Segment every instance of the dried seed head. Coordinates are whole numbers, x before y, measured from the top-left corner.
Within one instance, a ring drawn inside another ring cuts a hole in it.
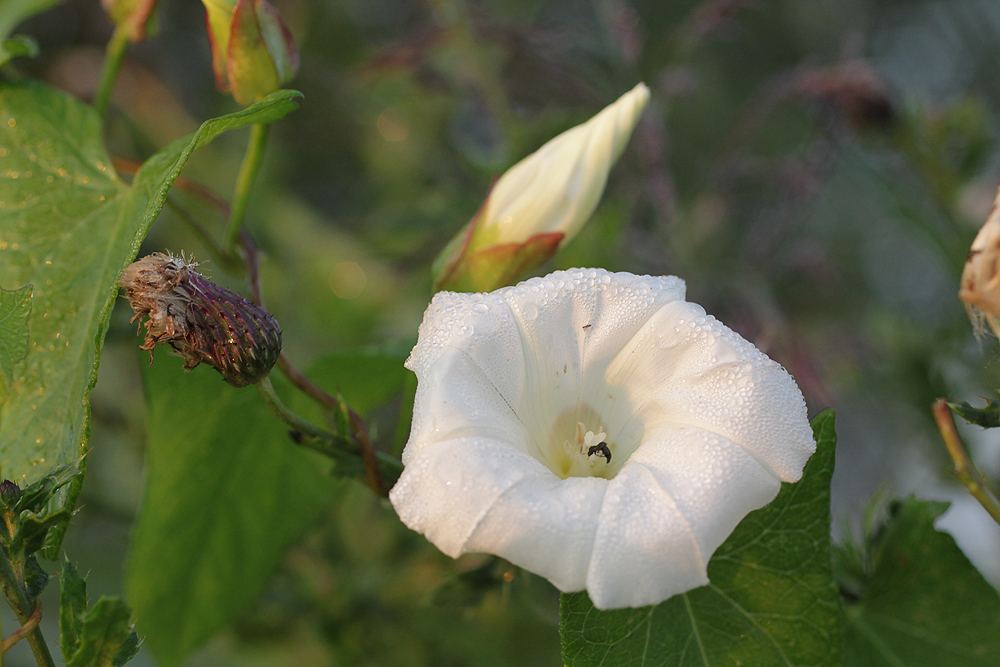
[[[962,275],[959,296],[964,303],[978,335],[983,335],[986,323],[1000,338],[1000,189],[986,222],[973,241]]]
[[[151,351],[158,343],[167,343],[185,358],[185,369],[191,369],[203,361],[216,368],[230,385],[241,387],[263,378],[275,363],[281,350],[281,332],[277,322],[266,310],[240,295],[216,285],[194,270],[196,263],[188,261],[183,257],[154,253],[126,267],[119,282],[135,313],[132,322],[147,316],[145,340],[139,349]]]

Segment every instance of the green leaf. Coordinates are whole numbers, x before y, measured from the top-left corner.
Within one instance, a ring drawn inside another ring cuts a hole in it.
[[[987,405],[982,408],[976,408],[965,402],[948,404],[951,410],[964,419],[969,422],[987,428],[991,428],[1000,426],[1000,403],[986,399]]]
[[[12,58],[21,57],[36,58],[39,53],[39,47],[36,41],[31,37],[24,35],[17,35],[0,42],[0,51],[5,51],[8,59]]]
[[[292,443],[285,426],[267,410],[254,388],[236,389],[223,382],[215,371],[205,366],[183,373],[181,360],[162,351],[144,374],[148,409],[147,473],[144,497],[127,564],[127,595],[136,610],[140,630],[161,665],[177,665],[189,653],[245,611],[263,589],[290,543],[299,538],[331,499],[335,483],[328,475],[329,461]]]
[[[129,623],[131,612],[126,604],[117,598],[103,596],[91,609],[87,610],[86,584],[71,563],[66,561],[63,566],[60,589],[60,647],[67,667],[111,667],[125,662],[118,662],[120,656],[128,655],[127,661],[134,653],[138,640]]]
[[[35,82],[0,86],[0,251],[0,285],[34,285],[33,305],[29,321],[29,351],[9,387],[8,399],[0,408],[0,475],[23,484],[81,456],[86,448],[88,425],[87,396],[96,379],[97,365],[121,270],[133,259],[144,236],[161,209],[169,189],[192,152],[222,132],[247,124],[277,120],[295,108],[296,91],[279,91],[243,111],[205,122],[198,131],[163,148],[145,163],[130,186],[118,179],[102,146],[101,121],[92,108],[67,95]],[[77,482],[61,492],[60,502],[71,509],[80,488]],[[53,559],[62,531],[52,531],[47,556]]]
[[[14,528],[13,535],[8,544],[8,548],[12,554],[32,555],[40,551],[51,533],[64,527],[72,517],[72,511],[64,507],[56,497],[60,489],[80,480],[83,476],[84,460],[80,459],[72,464],[62,466],[22,490],[11,508],[11,513],[17,517]]]
[[[141,641],[137,633],[132,630],[119,647],[118,651],[113,658],[111,662],[111,667],[121,667],[132,659],[138,652],[141,645]]]
[[[82,472],[84,462],[80,459],[70,464],[62,466],[52,471],[40,479],[24,488],[14,504],[14,511],[19,512],[29,512],[33,514],[44,514],[47,507],[60,488],[72,483]]]
[[[76,651],[81,639],[83,622],[87,607],[86,586],[85,580],[80,576],[72,564],[66,559],[60,577],[60,607],[59,611],[60,643],[64,656],[70,656]]]
[[[1000,664],[1000,597],[963,554],[950,535],[934,530],[934,520],[947,509],[948,504],[911,498],[891,506],[889,521],[876,532],[864,555],[866,575],[848,602],[844,663],[848,667],[990,667]]]
[[[4,0],[0,5],[0,66],[11,58],[24,55],[21,51],[22,39],[7,40],[7,38],[14,29],[25,20],[59,3],[62,0]]]
[[[25,589],[29,601],[34,602],[47,586],[48,582],[50,578],[48,574],[40,565],[36,557],[32,555],[25,558]]]
[[[812,422],[818,448],[806,467],[801,482],[783,485],[778,497],[769,505],[748,515],[708,562],[710,584],[651,607],[600,612],[594,609],[585,593],[563,594],[561,604],[563,660],[570,667],[596,665],[750,667],[839,665],[843,613],[831,572],[829,486],[834,464],[836,437],[833,412],[825,411]]]
[[[3,388],[0,392],[0,405],[5,401],[7,384],[14,374],[14,366],[27,355],[29,342],[28,318],[31,311],[31,286],[26,286],[16,290],[7,290],[0,288],[0,384]]]

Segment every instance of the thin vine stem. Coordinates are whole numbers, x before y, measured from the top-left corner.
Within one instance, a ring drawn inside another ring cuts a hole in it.
[[[938,399],[932,406],[934,417],[948,452],[952,460],[954,473],[970,493],[982,506],[999,525],[1000,523],[1000,503],[989,489],[981,475],[968,455],[957,431],[951,410],[946,399]]]
[[[337,437],[300,417],[289,409],[276,394],[269,377],[266,377],[254,384],[264,401],[274,414],[295,432],[305,436],[301,441],[311,443],[306,445],[321,453],[335,457],[339,452],[336,447]]]
[[[129,36],[131,28],[128,27],[128,22],[122,22],[117,25],[107,46],[100,80],[94,96],[94,106],[102,118],[106,114],[112,92],[123,62],[130,41]]]
[[[38,603],[32,604],[27,595],[24,585],[23,566],[12,563],[5,553],[0,555],[0,584],[11,608],[15,613],[22,626],[22,630],[30,625],[33,618],[37,615],[40,621],[41,613],[41,607]],[[40,628],[36,622],[25,634],[38,667],[56,667]]]
[[[225,239],[225,248],[230,251],[236,248],[252,189],[261,165],[269,128],[269,124],[260,123],[252,125],[251,134],[238,177],[232,201],[228,226]]]
[[[352,439],[359,445],[364,464],[367,484],[380,496],[387,497],[388,491],[381,469],[388,467],[396,479],[401,465],[398,461],[389,457],[385,457],[375,450],[366,424],[362,418],[351,408],[313,383],[307,376],[294,366],[283,352],[279,355],[277,366],[293,385],[315,401],[332,416],[342,412],[347,414]],[[246,278],[251,299],[256,305],[264,306],[259,274],[259,252],[248,231],[242,230],[239,238],[241,253],[246,272]]]
[[[4,639],[2,643],[2,650],[0,650],[0,667],[2,667],[2,659],[3,655],[18,642],[34,630],[39,624],[42,617],[42,608],[40,604],[36,604],[35,610],[26,622],[17,630],[13,632],[10,636]]]

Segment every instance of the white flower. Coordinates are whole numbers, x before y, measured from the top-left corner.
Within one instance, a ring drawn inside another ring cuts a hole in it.
[[[389,496],[402,521],[454,558],[465,552],[489,552],[542,576],[566,593],[586,589],[596,607],[603,609],[649,605],[707,583],[706,565],[711,555],[747,513],[772,501],[783,481],[796,481],[815,447],[800,390],[783,368],[694,304],[683,301],[685,286],[680,278],[639,276],[596,269],[573,269],[486,294],[437,293],[428,309],[407,365],[419,378],[412,429],[403,456],[404,472]]]

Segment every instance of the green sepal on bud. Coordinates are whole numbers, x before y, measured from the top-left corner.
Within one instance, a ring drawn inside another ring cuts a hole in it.
[[[117,26],[126,26],[129,42],[138,43],[145,39],[149,23],[158,0],[101,0],[102,7]]]
[[[266,310],[242,296],[215,284],[193,269],[196,264],[181,257],[155,253],[127,266],[119,282],[135,313],[132,323],[145,317],[146,335],[140,349],[151,351],[158,343],[168,344],[185,359],[184,369],[191,369],[203,362],[215,367],[229,384],[240,387],[257,382],[268,374],[280,355],[282,340],[279,324]]]
[[[206,22],[211,45],[213,65],[218,90],[231,93],[238,103],[246,105],[278,89],[294,77],[299,67],[299,57],[293,38],[274,7],[264,0],[202,0],[206,10]]]
[[[433,265],[435,291],[443,290],[488,292],[512,283],[550,258],[564,244],[572,239],[592,215],[603,193],[611,167],[622,153],[650,97],[649,89],[642,82],[589,120],[562,133],[510,168],[495,182],[478,213],[441,253]]]
[[[513,283],[521,276],[551,258],[559,248],[565,236],[563,232],[540,233],[529,238],[523,243],[498,244],[470,252],[467,245],[475,229],[475,224],[471,224],[464,233],[454,239],[436,261],[433,272],[436,277],[434,288],[436,292],[445,289],[461,292],[487,292]]]

